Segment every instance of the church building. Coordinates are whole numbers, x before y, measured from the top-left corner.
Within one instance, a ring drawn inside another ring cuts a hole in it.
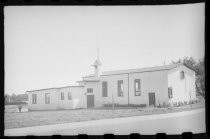
[[[156,107],[158,105],[169,104],[173,105],[180,102],[187,103],[192,100],[196,100],[195,81],[195,71],[191,69],[187,66],[181,63],[161,66],[133,69],[102,72],[101,71],[101,63],[98,55],[97,59],[92,66],[95,68],[95,73],[87,76],[83,76],[83,80],[79,81],[77,86],[68,86],[56,88],[51,88],[27,91],[28,95],[28,106],[29,110],[71,109],[84,108],[89,108],[102,107],[113,103],[120,105],[139,105],[152,106]]]

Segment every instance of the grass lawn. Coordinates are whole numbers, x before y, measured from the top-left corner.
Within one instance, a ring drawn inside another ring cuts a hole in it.
[[[190,105],[188,105],[180,107],[175,107],[171,109],[165,108],[146,108],[142,109],[138,108],[118,108],[114,110],[114,114],[111,108],[83,109],[71,110],[67,110],[45,111],[33,111],[29,112],[17,113],[16,110],[17,106],[12,105],[6,106],[5,107],[5,119],[4,117],[5,125],[5,129],[16,128],[35,126],[42,125],[54,124],[63,123],[77,122],[84,121],[102,119],[112,118],[123,117],[137,116],[144,115],[157,114],[164,113],[177,112],[181,111],[190,110],[199,108],[204,107],[204,103],[198,103],[192,105],[192,109],[190,107]]]

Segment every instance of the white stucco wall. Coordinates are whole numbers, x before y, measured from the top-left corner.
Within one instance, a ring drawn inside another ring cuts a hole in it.
[[[57,93],[58,101],[58,109],[69,109],[84,108],[84,88],[82,87],[67,87],[65,88],[60,88]],[[70,101],[68,98],[68,92],[71,92],[71,96],[72,98]],[[61,92],[65,93],[64,94],[64,100],[61,100]]]
[[[87,95],[94,95],[94,107],[100,107],[101,106],[99,102],[101,100],[99,98],[100,92],[99,88],[100,89],[99,83],[100,84],[99,82],[86,82],[85,84],[84,91],[85,93],[84,98],[85,96],[84,103],[84,107],[87,107]],[[89,88],[92,88],[93,89],[93,93],[87,93],[87,89]]]
[[[112,103],[112,94],[114,98],[114,103],[123,104],[128,104],[128,100],[130,105],[131,104],[145,104],[149,105],[149,100],[148,93],[150,92],[154,92],[155,94],[156,100],[156,104],[158,104],[158,101],[163,102],[168,101],[167,90],[167,71],[155,71],[157,72],[152,72],[134,73],[130,73],[128,78],[128,74],[113,75],[105,76],[101,76],[101,80],[99,84],[99,94],[97,97],[98,102],[101,106],[104,104]],[[135,96],[134,91],[134,80],[136,79],[141,79],[141,96]],[[123,80],[124,89],[124,93],[123,97],[118,96],[118,92],[117,83],[118,80]],[[103,81],[107,81],[108,85],[108,96],[106,97],[102,97],[102,83]],[[128,80],[129,78],[129,89],[128,86]],[[128,92],[128,88],[129,90],[129,95]],[[129,96],[129,101],[128,98],[128,94]]]
[[[155,94],[156,106],[159,103],[167,102],[168,101],[167,90],[167,70],[163,70],[161,71],[147,72],[130,74],[130,88],[129,86],[130,94],[130,103],[133,104],[147,104],[147,107],[149,104],[149,98],[148,94],[154,92]],[[134,87],[134,80],[136,79],[141,79],[141,96],[135,96]]]
[[[196,99],[195,84],[195,72],[183,65],[181,65],[176,68],[169,70],[163,70],[150,72],[134,73],[129,73],[129,79],[128,74],[108,75],[103,75],[96,79],[101,81],[91,81],[83,82],[84,87],[78,86],[80,87],[67,87],[52,89],[47,89],[30,92],[28,92],[29,99],[28,103],[29,105],[29,109],[35,110],[56,109],[64,109],[87,108],[87,95],[94,95],[94,107],[100,107],[104,104],[111,104],[113,95],[114,103],[123,104],[145,104],[149,105],[149,98],[148,93],[155,93],[156,105],[161,104],[164,102],[168,103],[169,102],[175,102],[182,101],[182,102]],[[141,96],[135,96],[134,87],[134,79],[141,79]],[[106,81],[108,85],[108,97],[102,97],[102,81]],[[124,92],[123,96],[118,96],[118,80],[123,80]],[[168,94],[168,87],[172,87],[173,93],[173,98],[169,101]],[[45,93],[50,93],[50,104],[45,104]],[[32,104],[32,96],[33,92],[37,94],[37,104]],[[181,70],[185,72],[185,79],[181,80],[180,75]],[[92,88],[94,93],[87,93],[87,88]],[[72,100],[68,100],[68,92],[71,92]],[[64,92],[64,100],[61,100],[61,92]],[[90,77],[84,79],[90,80],[97,78]]]
[[[114,103],[123,104],[128,104],[128,78],[127,74],[121,74],[119,75],[103,76],[101,76],[101,81],[99,85],[99,92],[100,92],[98,96],[98,101],[100,105],[106,104],[110,103],[111,105],[112,101],[112,95],[114,99]],[[123,96],[118,96],[118,80],[123,80],[123,85],[124,91]],[[107,93],[107,97],[102,97],[102,82],[105,81],[107,82],[107,88],[108,86],[107,91],[108,91]]]
[[[81,108],[85,108],[84,103],[84,87],[65,87],[67,88],[51,89],[38,90],[36,91],[28,92],[28,97],[29,99],[28,104],[29,110],[44,110],[61,109],[70,109]],[[45,104],[45,93],[50,93],[50,104]],[[36,104],[32,104],[32,94],[37,94],[37,102]],[[72,98],[72,100],[68,100],[68,92],[71,92]],[[61,92],[64,92],[64,100],[61,100]]]
[[[55,89],[48,89],[44,90],[40,90],[32,92],[29,92],[28,95],[29,100],[28,103],[29,110],[43,110],[48,109],[48,110],[52,109],[56,109],[57,107],[58,100],[56,99],[58,99],[57,96],[57,90]],[[45,104],[45,93],[50,93],[50,104]],[[37,94],[37,102],[36,104],[32,104],[32,94]]]
[[[191,96],[191,100],[197,99],[196,98],[195,81],[195,72],[192,70],[183,65],[180,65],[180,66],[176,68],[169,71],[168,72],[168,87],[172,87],[173,94],[173,98],[169,101],[174,102],[182,102],[186,101],[189,102],[190,100],[190,94]],[[185,75],[185,78],[183,79],[180,78],[180,72],[183,71],[184,71]]]

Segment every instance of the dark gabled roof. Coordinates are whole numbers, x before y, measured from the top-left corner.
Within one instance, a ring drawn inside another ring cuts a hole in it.
[[[103,76],[107,75],[122,74],[132,73],[147,72],[157,71],[168,70],[175,68],[181,65],[184,65],[181,63],[177,63],[179,64],[175,64],[160,66],[151,67],[141,68],[135,69],[121,70],[111,71],[107,71],[102,73],[102,76],[105,75]]]
[[[50,88],[40,89],[27,91],[25,92],[31,92],[45,90],[55,90],[56,89],[57,90],[62,88],[75,87],[85,87],[83,86],[65,86],[63,87],[58,87]]]

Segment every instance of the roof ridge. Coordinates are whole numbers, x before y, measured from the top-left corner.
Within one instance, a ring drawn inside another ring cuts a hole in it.
[[[102,72],[102,76],[103,75],[110,72],[127,72],[125,71],[129,72],[129,70],[139,70],[152,71],[156,68],[163,68],[158,70],[169,69],[171,69],[183,64],[184,63],[174,63],[176,64],[172,64],[160,66],[154,66],[150,67],[136,68],[130,69],[118,70],[106,71]],[[147,69],[149,70],[146,70]]]

